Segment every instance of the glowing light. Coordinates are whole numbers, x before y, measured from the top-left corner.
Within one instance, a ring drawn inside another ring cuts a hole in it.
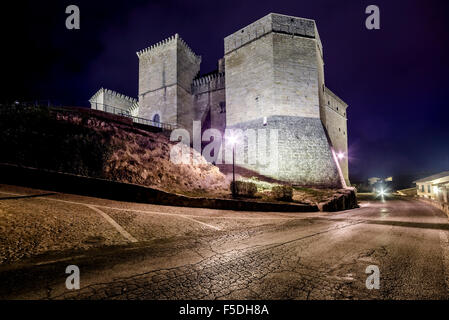
[[[439,191],[439,188],[436,186],[433,187],[433,191],[436,195]]]
[[[345,154],[343,152],[339,152],[337,155],[338,159],[341,160],[345,157]]]
[[[237,137],[234,135],[229,135],[227,138],[228,142],[232,145],[235,145],[237,141]]]

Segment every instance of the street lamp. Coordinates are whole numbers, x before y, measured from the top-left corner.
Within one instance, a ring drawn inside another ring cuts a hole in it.
[[[237,140],[236,136],[232,135],[231,134],[228,138],[228,140],[232,147],[232,154],[233,152],[232,162],[233,178],[233,182],[232,187],[233,185],[232,192],[233,196],[237,195],[236,194],[235,175],[235,145],[237,141]]]
[[[345,157],[345,154],[343,152],[339,152],[337,155],[338,159],[341,160]]]

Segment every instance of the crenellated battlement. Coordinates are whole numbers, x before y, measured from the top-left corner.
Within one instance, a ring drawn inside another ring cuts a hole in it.
[[[137,101],[135,102],[131,105],[132,106],[128,108],[128,110],[132,116],[137,116],[138,114],[139,108],[139,104]]]
[[[181,45],[185,50],[190,57],[198,64],[200,64],[202,60],[201,56],[196,54],[183,39],[176,34],[178,36],[179,42]]]
[[[101,93],[104,93],[104,88],[100,88],[89,100],[89,102],[95,101]]]
[[[137,52],[136,53],[139,58],[143,55],[147,54],[156,49],[171,43],[178,39],[180,35],[176,34],[172,36],[171,36],[168,38],[162,40],[148,47]]]
[[[173,43],[176,42],[180,44],[191,58],[198,63],[202,62],[201,61],[201,56],[197,55],[188,45],[179,35],[177,32],[176,34],[170,37],[160,41],[157,43],[148,47],[137,52],[136,53],[139,58],[144,55],[151,53],[155,50],[165,47],[165,46]]]
[[[198,86],[204,84],[206,84],[212,81],[217,80],[217,81],[222,79],[223,81],[225,77],[225,74],[223,73],[215,73],[206,76],[195,79],[194,80],[192,85],[194,86]]]
[[[271,13],[264,17],[228,36],[224,39],[225,45],[225,55],[252,41],[261,37],[269,33],[274,32],[305,37],[315,39],[317,40],[320,51],[322,51],[322,47],[316,26],[315,21],[310,19],[294,17],[280,14]]]
[[[93,101],[97,99],[99,95],[103,93],[120,99],[125,100],[132,103],[137,103],[138,101],[137,99],[127,96],[112,90],[108,89],[106,89],[102,87],[93,95],[89,101]]]
[[[192,84],[192,94],[197,94],[205,92],[210,91],[225,89],[225,73],[214,73],[216,74],[211,74],[194,80]]]

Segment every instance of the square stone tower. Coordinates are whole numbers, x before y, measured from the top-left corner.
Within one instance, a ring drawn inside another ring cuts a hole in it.
[[[252,169],[256,172],[261,172],[270,177],[296,184],[315,186],[341,187],[345,185],[344,178],[332,148],[332,143],[321,120],[321,109],[325,104],[324,66],[322,46],[314,20],[271,13],[255,22],[225,38],[226,116],[226,128],[257,129],[278,129],[278,139],[277,152],[279,165],[275,172],[261,164],[247,165],[248,169]]]
[[[195,54],[181,38],[177,34],[137,53],[139,60],[139,91],[138,89],[139,110],[138,117],[188,128],[192,126],[192,114],[193,110],[192,101],[192,84],[193,80],[200,70],[201,57]]]

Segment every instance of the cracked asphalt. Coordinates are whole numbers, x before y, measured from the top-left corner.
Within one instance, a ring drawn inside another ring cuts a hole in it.
[[[42,248],[34,241],[32,254],[15,256],[12,252],[0,266],[0,299],[256,299],[449,299],[449,224],[447,216],[437,209],[415,200],[396,199],[364,201],[358,209],[336,213],[264,213],[169,207],[121,202],[0,185],[0,223],[7,213],[9,221],[26,217],[10,229],[1,229],[5,239],[19,232],[25,246],[27,233],[20,233],[20,226],[32,218],[34,227],[53,222],[42,218],[49,215],[58,222],[57,227],[61,232]],[[76,265],[80,268],[81,290],[67,290],[65,268],[69,265]],[[380,274],[380,290],[368,290],[365,283],[368,276],[364,271],[371,265],[379,266]],[[100,243],[87,244],[81,237],[103,239]],[[78,227],[81,231],[75,234],[72,229]],[[33,207],[38,209],[39,213],[31,212]],[[93,205],[97,210],[87,211]],[[24,230],[29,233],[31,229],[27,226]]]

